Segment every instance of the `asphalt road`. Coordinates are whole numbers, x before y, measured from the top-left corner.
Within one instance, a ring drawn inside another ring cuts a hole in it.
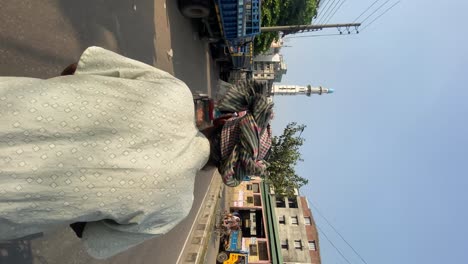
[[[199,40],[195,23],[182,17],[177,8],[177,0],[109,0],[14,0],[2,0],[0,6],[0,76],[22,76],[42,78],[57,76],[64,67],[77,60],[84,49],[89,46],[96,45],[112,50],[131,58],[150,64],[167,71],[187,83],[193,92],[211,93],[216,84],[217,71],[209,56],[206,43]],[[90,258],[84,251],[79,241],[67,227],[58,228],[56,232],[30,241],[16,241],[0,244],[0,263],[49,263],[175,263],[178,257],[212,176],[212,171],[203,171],[197,175],[194,196],[194,205],[188,218],[166,235],[148,241],[141,245],[107,260],[99,261]]]
[[[209,87],[215,85],[217,77],[216,70],[208,55],[207,44],[199,40],[195,23],[181,16],[177,8],[177,0],[151,0],[82,0],[78,1],[64,0],[17,0],[13,1],[2,0],[0,8],[0,76],[23,76],[45,78],[56,76],[69,64],[78,60],[80,55],[85,48],[94,45],[100,46],[117,52],[126,56],[155,66],[171,73],[187,83],[193,91],[207,92]]]

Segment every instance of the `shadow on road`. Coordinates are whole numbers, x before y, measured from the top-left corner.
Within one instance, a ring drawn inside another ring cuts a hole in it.
[[[0,263],[11,263],[26,264],[33,263],[33,256],[30,241],[24,240],[19,240],[21,241],[16,241],[0,243]]]
[[[154,0],[83,0],[77,1],[61,0],[59,5],[65,18],[68,19],[73,26],[79,40],[82,50],[93,45],[97,45],[117,51],[121,54],[134,59],[150,64],[152,64],[155,55],[154,50],[154,40],[156,32],[154,26]]]
[[[154,0],[82,0],[78,1],[62,0],[39,1],[33,0],[23,0],[21,1],[9,1],[1,4],[0,13],[0,76],[21,76],[45,78],[56,76],[70,63],[77,61],[85,48],[95,45],[116,51],[126,56],[152,65],[155,58],[155,49]]]
[[[219,74],[216,65],[212,60],[208,48],[208,44],[200,39],[198,32],[199,26],[199,22],[183,17],[178,8],[177,1],[167,1],[167,13],[171,29],[171,40],[174,57],[173,58],[173,64],[174,74],[188,84],[192,91],[200,91],[207,92],[206,84],[210,84],[215,87]],[[175,28],[180,29],[177,33],[173,32]]]

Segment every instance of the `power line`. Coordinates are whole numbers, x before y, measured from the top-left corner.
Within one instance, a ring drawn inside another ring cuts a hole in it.
[[[327,21],[331,14],[333,14],[334,11],[338,5],[342,0],[338,0],[338,2],[336,2],[336,3],[333,7],[330,12],[324,20],[323,23],[326,21]]]
[[[325,0],[322,5],[318,6],[317,9],[322,9],[326,8],[327,4],[331,1],[329,0]]]
[[[317,224],[317,226],[318,230],[323,234],[326,239],[335,249],[342,257],[344,259],[345,259],[348,264],[352,264],[349,261],[342,253],[334,244],[328,237],[320,228]]]
[[[332,3],[330,6],[331,10],[330,8],[327,13],[322,18],[323,20],[321,22],[322,24],[326,21],[329,16],[333,11],[335,7],[341,0],[338,0],[338,2],[334,1]]]
[[[375,21],[378,19],[391,9],[395,6],[401,2],[402,1],[397,1],[399,2],[394,3],[392,6],[387,9],[381,14],[378,16],[363,28],[361,31],[368,27],[369,26]]]
[[[322,5],[320,5],[320,2],[318,8],[321,8],[324,4],[326,7],[326,3],[330,1],[328,0],[324,0]]]
[[[355,22],[365,13],[373,6],[379,1],[381,0],[377,0],[373,3],[364,11],[353,21],[353,23]]]
[[[312,35],[298,36],[290,36],[286,37],[289,39],[296,38],[305,38],[316,37],[333,36],[344,36],[349,35],[353,35],[357,34],[353,32],[349,34],[342,34],[338,33],[334,34],[316,34]]]
[[[318,22],[319,25],[321,22],[323,22],[323,20],[324,16],[328,16],[328,12],[330,8],[335,2],[337,0],[333,0],[331,4],[330,4],[326,10],[320,18]]]
[[[365,264],[368,264],[364,259],[351,245],[340,233],[329,221],[320,211],[313,203],[310,203],[314,208],[316,211],[326,222],[340,237],[354,252]]]
[[[310,24],[313,25],[315,20],[317,20],[318,15],[319,17],[319,13],[320,11],[318,10],[322,10],[322,6],[325,5],[326,7],[326,5],[329,1],[330,0],[325,0],[324,2],[323,0],[323,4],[321,0],[319,3],[320,4],[321,2],[321,5],[317,5],[316,12],[314,17],[312,17],[312,22],[311,20]]]
[[[325,23],[326,24],[332,19],[330,18],[334,18],[333,17],[336,13],[346,1],[347,0],[342,1],[341,3],[335,11],[331,16]]]
[[[363,23],[370,17],[374,14],[381,8],[391,0],[388,0],[381,5],[368,16],[360,23]]]
[[[317,18],[314,20],[317,20],[323,16],[321,10],[324,10],[330,2],[330,0],[326,0],[323,6],[324,7],[318,7],[321,9],[318,11]]]

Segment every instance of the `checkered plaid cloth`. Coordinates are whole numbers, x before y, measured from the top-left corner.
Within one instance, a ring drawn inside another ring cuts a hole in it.
[[[219,168],[223,178],[224,183],[229,186],[237,186],[243,180],[249,176],[254,175],[263,175],[267,163],[263,161],[271,146],[271,133],[268,125],[272,115],[272,106],[263,95],[256,94],[252,83],[245,83],[233,87],[229,90],[224,100],[219,105],[220,110],[225,111],[232,111],[236,112],[241,111],[239,116],[228,119],[224,125],[221,134],[220,142],[221,146],[221,164]]]
[[[271,131],[269,125],[265,131],[264,131],[260,137],[260,145],[259,156],[258,158],[262,160],[266,158],[267,155],[271,148],[272,142]]]

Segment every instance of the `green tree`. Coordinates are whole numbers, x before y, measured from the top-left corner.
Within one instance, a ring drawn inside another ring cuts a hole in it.
[[[262,26],[296,25],[299,24],[310,24],[313,18],[317,13],[317,0],[263,0],[261,10],[262,14],[261,19]],[[280,38],[278,32],[265,32],[256,37],[254,45],[254,52],[257,54],[268,50],[273,40]]]
[[[298,189],[309,182],[308,180],[297,175],[294,168],[298,161],[302,161],[299,149],[304,143],[305,139],[301,137],[301,133],[307,127],[304,125],[299,125],[293,121],[287,125],[281,136],[274,136],[272,139],[271,153],[268,159],[268,163],[266,180],[273,186],[276,194],[287,196],[292,196],[296,188]]]

